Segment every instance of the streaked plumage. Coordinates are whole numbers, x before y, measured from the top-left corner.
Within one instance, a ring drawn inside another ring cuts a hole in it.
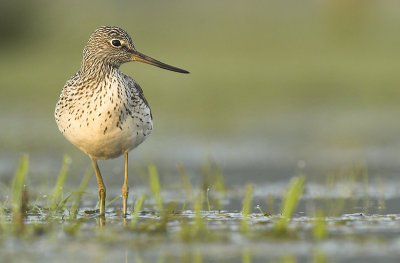
[[[141,53],[136,50],[130,37],[125,31],[120,28],[111,26],[103,26],[93,32],[84,50],[81,69],[67,81],[62,91],[55,110],[55,118],[59,129],[68,140],[91,158],[95,169],[98,182],[101,202],[100,213],[104,214],[105,189],[96,160],[115,158],[125,153],[125,183],[122,191],[124,198],[124,214],[126,214],[126,199],[128,194],[127,177],[127,153],[143,142],[150,134],[153,127],[151,110],[143,94],[141,87],[130,77],[119,71],[119,67],[124,63],[132,61],[140,61],[166,69],[182,73],[188,73],[187,71],[164,64]]]

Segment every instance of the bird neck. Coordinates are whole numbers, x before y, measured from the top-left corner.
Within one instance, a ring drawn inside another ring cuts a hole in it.
[[[108,78],[114,74],[118,74],[119,70],[119,67],[117,66],[106,63],[104,63],[104,61],[94,59],[86,60],[84,59],[82,62],[80,72],[80,77],[83,79],[95,79],[100,80]]]

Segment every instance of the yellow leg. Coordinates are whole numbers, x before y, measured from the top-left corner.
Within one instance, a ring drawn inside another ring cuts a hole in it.
[[[129,191],[128,180],[128,154],[126,151],[125,156],[125,167],[124,182],[121,191],[123,199],[123,216],[125,217],[127,213],[127,200]]]
[[[100,215],[103,216],[105,215],[105,206],[106,192],[106,188],[103,181],[96,159],[92,158],[91,158],[94,170],[95,170],[96,177],[98,185],[98,189],[100,200]]]

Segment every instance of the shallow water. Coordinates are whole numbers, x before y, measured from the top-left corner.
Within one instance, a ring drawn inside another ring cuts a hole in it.
[[[386,118],[374,117],[365,119],[373,123],[361,122],[361,127],[342,128],[338,141],[350,139],[350,143],[341,145],[333,141],[339,131],[329,130],[335,126],[322,120],[328,115],[340,122],[351,122],[364,116],[366,112],[347,115],[342,112],[307,113],[295,115],[279,115],[279,125],[271,123],[271,128],[264,128],[250,136],[230,134],[186,137],[163,131],[156,132],[140,147],[130,154],[130,205],[142,194],[147,197],[138,222],[146,230],[130,230],[130,215],[125,221],[121,217],[121,198],[108,207],[105,226],[101,227],[96,211],[97,195],[96,181],[93,175],[83,198],[77,221],[68,221],[69,211],[50,216],[44,208],[40,213],[31,213],[26,220],[27,235],[3,235],[0,239],[0,252],[3,261],[28,262],[143,262],[374,262],[398,262],[400,247],[400,183],[398,179],[400,143],[396,136],[399,127],[392,121],[397,112],[383,112]],[[52,119],[35,119],[26,124],[24,115],[13,118],[3,115],[1,120],[10,129],[2,134],[3,146],[0,152],[0,198],[2,202],[10,199],[11,194],[9,186],[21,152],[29,152],[30,166],[27,185],[31,206],[38,196],[38,207],[45,207],[61,166],[62,155],[67,152],[73,160],[63,189],[64,195],[75,191],[90,164],[88,158],[66,142],[58,133]],[[195,189],[208,187],[210,210],[204,203],[202,216],[207,225],[207,234],[189,241],[181,238],[185,223],[194,224],[195,216],[189,203],[189,196],[183,185],[179,166],[182,166]],[[305,190],[286,234],[282,236],[274,235],[274,222],[278,219],[284,193],[291,177],[300,174],[306,175]],[[146,165],[154,162],[159,170],[164,205],[175,202],[176,213],[162,232],[156,228],[160,221],[149,186]],[[99,162],[107,188],[109,201],[120,194],[123,173],[122,158]],[[250,236],[240,233],[241,215],[246,183],[254,183],[252,213],[250,217]],[[320,209],[325,212],[328,238],[319,240],[312,235],[316,212]],[[224,195],[215,188],[215,171],[221,174],[226,190]],[[360,131],[366,140],[352,139]],[[376,126],[387,127],[384,131],[373,128]],[[75,233],[70,233],[76,224],[79,230]],[[259,209],[273,215],[264,216]],[[7,214],[7,220],[11,220],[11,215]],[[32,128],[24,129],[24,124]]]
[[[253,213],[250,217],[251,230],[257,231],[250,236],[245,236],[239,232],[240,221],[242,217],[241,213],[215,212],[203,212],[202,216],[208,224],[209,234],[214,239],[184,242],[177,237],[182,219],[187,218],[191,220],[194,216],[193,212],[185,210],[168,223],[166,232],[149,231],[144,233],[132,231],[123,227],[124,221],[110,208],[107,213],[107,224],[100,229],[99,220],[96,216],[80,216],[85,219],[78,234],[70,236],[62,229],[70,224],[60,221],[53,226],[50,234],[39,235],[32,239],[10,238],[3,240],[0,250],[4,262],[52,262],[71,262],[72,258],[75,262],[160,262],[161,258],[169,262],[193,262],[194,258],[203,262],[264,262],[270,260],[277,262],[286,262],[288,258],[298,262],[326,262],[321,260],[340,262],[374,262],[378,259],[384,262],[397,262],[400,255],[400,215],[381,215],[345,214],[339,217],[330,217],[326,219],[329,238],[321,241],[315,240],[310,233],[315,218],[304,216],[294,218],[288,226],[294,232],[288,237],[277,237],[273,235],[273,229],[272,218]],[[158,219],[157,215],[141,213],[140,220]],[[28,218],[28,223],[49,223],[42,219]],[[125,219],[129,225],[130,218]]]
[[[68,209],[52,215],[45,209],[47,196],[41,196],[38,202],[38,210],[29,213],[25,221],[25,230],[31,234],[3,236],[0,240],[0,253],[6,262],[64,262],[143,262],[312,262],[397,262],[400,255],[400,215],[396,213],[400,199],[400,193],[397,185],[390,184],[382,196],[375,185],[369,185],[367,189],[361,184],[356,182],[350,185],[338,182],[329,187],[312,183],[305,185],[305,191],[299,203],[297,210],[284,233],[278,233],[274,230],[275,222],[280,219],[279,211],[287,184],[282,182],[268,185],[254,185],[252,212],[249,216],[249,232],[246,234],[241,231],[243,216],[240,212],[244,195],[244,187],[230,188],[225,194],[209,189],[210,212],[205,202],[201,216],[205,227],[199,236],[190,238],[185,228],[196,223],[196,214],[185,201],[188,195],[184,190],[162,190],[162,196],[165,208],[173,202],[175,208],[164,229],[159,228],[163,217],[156,212],[154,200],[147,187],[135,187],[129,202],[139,195],[147,196],[145,206],[139,214],[136,228],[130,228],[132,217],[130,213],[125,220],[121,215],[121,198],[106,209],[106,221],[101,220],[96,209],[97,196],[95,188],[89,188],[83,199],[83,207],[79,208],[77,220],[69,220],[70,213]],[[313,229],[318,219],[314,215],[318,207],[331,214],[324,217],[327,236],[319,240],[313,234]],[[333,215],[337,203],[343,201],[345,205]],[[11,214],[6,213],[7,222],[11,222]],[[273,203],[268,206],[267,198],[273,198]],[[264,215],[259,209],[272,215]],[[73,232],[73,226],[77,226],[78,230]],[[112,193],[118,189],[109,189]]]
[[[108,207],[105,226],[100,227],[100,220],[94,211],[98,199],[96,183],[93,175],[83,197],[78,221],[69,221],[69,211],[50,216],[44,208],[40,213],[30,214],[26,220],[27,235],[3,235],[0,239],[0,252],[3,261],[28,262],[147,262],[375,262],[398,262],[400,247],[400,182],[398,178],[400,149],[400,142],[397,137],[399,126],[393,121],[398,116],[396,111],[383,111],[379,114],[368,114],[364,112],[323,111],[281,114],[257,126],[258,132],[239,131],[232,134],[213,134],[186,136],[177,130],[169,131],[172,126],[162,122],[149,139],[130,154],[130,190],[129,205],[141,195],[147,196],[145,206],[139,216],[138,224],[145,230],[129,229],[131,216],[124,221],[121,217],[121,198]],[[65,196],[76,190],[90,164],[89,159],[71,145],[59,134],[52,118],[29,118],[19,115],[0,115],[0,121],[8,127],[1,135],[3,146],[0,150],[0,201],[9,200],[12,195],[9,186],[22,151],[30,154],[30,166],[26,184],[31,206],[37,197],[39,207],[45,207],[58,175],[64,154],[69,153],[72,161],[63,189]],[[283,197],[291,177],[300,174],[306,175],[305,190],[286,234],[280,237],[274,234],[274,223],[279,216]],[[204,203],[202,216],[207,225],[206,235],[188,240],[181,237],[186,224],[194,224],[196,218],[189,203],[189,195],[182,181],[182,172],[183,168],[195,190],[208,188],[210,208]],[[163,231],[156,229],[161,222],[150,190],[146,168],[149,163],[154,163],[159,171],[164,206],[174,201],[176,214],[171,218]],[[123,177],[123,158],[99,162],[106,184],[109,201],[119,195]],[[247,182],[254,184],[249,236],[240,232],[242,216],[241,211]],[[327,239],[317,240],[312,233],[316,213],[320,208],[325,212]],[[220,174],[226,190],[224,195],[215,187],[215,174]],[[347,128],[341,124],[353,122],[360,125]],[[273,215],[263,217],[258,207]],[[336,123],[324,121],[327,116]],[[9,213],[6,220],[12,220]],[[79,229],[71,234],[74,227]],[[341,128],[335,129],[338,122]]]

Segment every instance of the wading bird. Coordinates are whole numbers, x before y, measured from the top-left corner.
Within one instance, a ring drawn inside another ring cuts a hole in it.
[[[100,200],[100,215],[105,215],[105,207],[106,189],[97,163],[97,159],[108,159],[115,158],[123,154],[125,158],[125,166],[124,181],[121,192],[123,199],[123,215],[127,214],[128,182],[128,153],[144,141],[150,134],[153,127],[151,110],[141,88],[135,80],[119,71],[119,67],[124,63],[134,61],[139,61],[165,69],[181,73],[189,73],[188,71],[168,65],[152,58],[137,51],[128,33],[119,27],[111,26],[103,26],[93,32],[83,52],[83,58],[80,70],[67,81],[62,91],[55,110],[55,118],[59,129],[66,138],[73,144],[89,156],[92,162],[96,175]]]

